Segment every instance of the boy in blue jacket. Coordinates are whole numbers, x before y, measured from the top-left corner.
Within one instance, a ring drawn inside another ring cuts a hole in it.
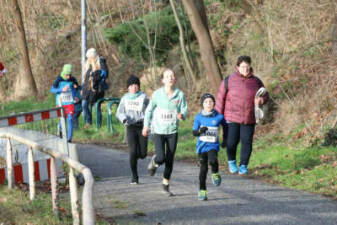
[[[55,94],[56,94],[56,106],[61,107],[63,107],[65,111],[65,115],[67,122],[67,126],[68,134],[67,138],[68,142],[71,142],[72,138],[73,131],[72,120],[74,113],[74,103],[79,100],[76,96],[74,85],[78,87],[78,83],[76,79],[72,75],[72,65],[70,64],[65,64],[63,67],[61,74],[57,77],[52,86],[50,91]]]
[[[196,151],[200,163],[200,167],[199,180],[200,184],[198,194],[198,200],[207,200],[207,196],[206,181],[208,169],[208,162],[211,166],[212,174],[212,181],[215,186],[219,186],[221,183],[221,177],[219,173],[218,155],[219,147],[219,125],[225,126],[226,122],[222,114],[220,114],[214,109],[215,103],[215,99],[213,95],[206,93],[201,98],[201,103],[203,110],[195,116],[194,120],[193,129],[193,135],[198,137],[197,142]]]

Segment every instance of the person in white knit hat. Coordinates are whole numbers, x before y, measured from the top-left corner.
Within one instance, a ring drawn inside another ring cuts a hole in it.
[[[85,66],[85,77],[84,82],[82,88],[82,97],[83,95],[82,105],[84,116],[85,123],[84,129],[89,128],[92,123],[92,107],[99,99],[104,97],[104,93],[108,88],[106,81],[108,77],[108,69],[105,58],[98,55],[95,48],[91,48],[87,50],[86,55],[87,58]],[[102,116],[100,104],[97,111],[98,125],[101,126],[102,120]]]

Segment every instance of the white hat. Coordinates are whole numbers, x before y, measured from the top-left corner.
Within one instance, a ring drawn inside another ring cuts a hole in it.
[[[91,48],[87,50],[86,55],[87,58],[93,58],[97,57],[97,53],[95,48]]]

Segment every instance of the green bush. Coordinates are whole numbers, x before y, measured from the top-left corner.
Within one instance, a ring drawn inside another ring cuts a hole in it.
[[[148,14],[143,18],[139,18],[135,20],[119,24],[113,28],[105,28],[105,38],[110,42],[118,45],[120,52],[133,59],[138,62],[149,62],[150,54],[149,54],[147,37],[145,21],[149,29],[149,33],[151,44],[156,43],[155,49],[156,61],[158,65],[162,65],[166,60],[169,50],[173,48],[179,41],[179,31],[172,11],[168,8],[157,12],[152,12]],[[180,13],[179,16],[182,24],[187,24],[186,30],[188,31],[188,37],[184,38],[192,38],[192,32],[187,18]]]

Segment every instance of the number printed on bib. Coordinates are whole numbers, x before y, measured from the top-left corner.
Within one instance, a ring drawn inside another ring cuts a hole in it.
[[[176,123],[177,117],[177,113],[176,109],[172,110],[163,109],[159,108],[156,108],[156,113],[160,120],[160,122],[164,123],[165,124],[169,124]]]
[[[138,98],[140,99],[127,100],[125,103],[125,110],[128,111],[134,111],[141,112],[143,107],[143,103],[144,99],[142,98]]]
[[[61,103],[66,103],[73,102],[73,99],[72,92],[64,92],[60,94],[60,97]]]
[[[200,136],[200,140],[204,142],[208,142],[213,143],[217,142],[219,134],[219,128],[217,127],[208,127],[208,129],[205,133]]]

